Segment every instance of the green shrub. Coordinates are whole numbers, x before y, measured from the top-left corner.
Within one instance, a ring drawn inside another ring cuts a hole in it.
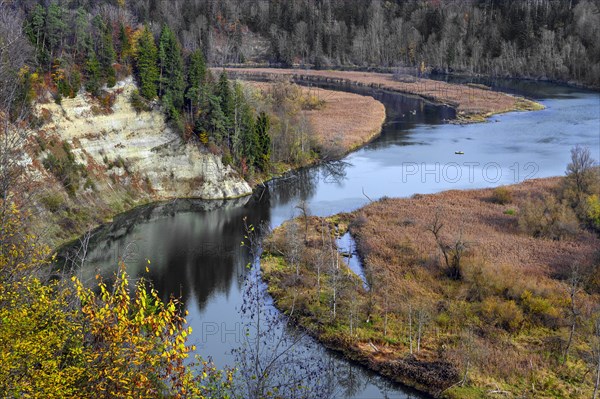
[[[63,185],[65,189],[70,196],[74,196],[79,187],[79,182],[81,178],[87,177],[87,172],[84,166],[76,162],[75,157],[71,150],[70,146],[67,142],[63,142],[61,148],[57,148],[53,144],[52,152],[48,154],[42,162],[43,166],[59,180]]]
[[[146,112],[150,112],[151,108],[148,102],[145,98],[141,96],[138,90],[134,90],[131,95],[130,99],[130,103],[137,113]]]
[[[55,213],[62,208],[64,204],[64,200],[62,196],[58,193],[50,193],[40,198],[41,203],[51,212]]]
[[[224,166],[232,165],[233,164],[233,160],[231,154],[228,152],[226,152],[222,157],[222,162]]]

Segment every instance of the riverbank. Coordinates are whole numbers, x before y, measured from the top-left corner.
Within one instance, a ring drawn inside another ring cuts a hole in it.
[[[449,191],[433,195],[419,195],[405,199],[383,199],[351,213],[324,218],[302,217],[286,223],[267,239],[261,264],[264,278],[278,307],[323,344],[392,379],[438,396],[453,398],[494,397],[495,392],[502,392],[509,397],[528,395],[543,398],[590,396],[593,389],[590,354],[593,349],[593,304],[599,301],[597,257],[600,239],[591,233],[581,230],[561,240],[535,238],[522,231],[520,224],[533,198],[547,198],[560,187],[561,177],[529,181],[499,190]],[[362,281],[346,266],[333,238],[349,230],[355,239],[369,288],[363,288]],[[568,284],[576,264],[579,276],[586,276],[585,285],[578,286],[576,305],[581,318],[571,344],[567,347],[571,322]],[[451,273],[457,254],[459,275]],[[449,265],[444,260],[444,251],[449,257]]]
[[[404,94],[415,95],[432,102],[451,106],[457,110],[457,121],[461,123],[482,122],[492,115],[516,111],[527,111],[540,110],[544,108],[541,104],[524,98],[490,90],[478,85],[461,85],[426,79],[412,77],[395,79],[393,74],[380,73],[290,69],[252,68],[225,68],[228,74],[239,79],[254,80],[274,80],[284,78],[291,79],[299,82],[330,83],[371,87]]]
[[[298,128],[303,130],[302,135],[309,146],[313,149],[311,155],[299,163],[274,165],[278,174],[330,160],[337,160],[370,142],[379,135],[386,117],[386,111],[384,105],[372,97],[345,92],[318,88],[310,88],[287,82],[280,82],[276,83],[244,81],[244,84],[259,92],[263,103],[272,103],[282,97],[282,91],[291,102],[297,103],[297,109],[290,111],[297,116]],[[277,112],[273,112],[277,121]]]

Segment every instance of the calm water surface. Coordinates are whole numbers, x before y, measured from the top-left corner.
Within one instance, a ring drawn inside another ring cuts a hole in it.
[[[248,312],[248,301],[255,289],[264,292],[255,272],[246,266],[253,258],[240,244],[244,239],[244,218],[251,224],[275,227],[298,214],[296,207],[300,201],[306,201],[312,214],[326,215],[353,210],[383,196],[400,197],[446,190],[489,187],[520,182],[524,179],[562,175],[569,160],[569,149],[578,144],[590,147],[596,159],[600,159],[600,94],[549,84],[522,82],[499,82],[502,88],[519,92],[537,100],[547,107],[542,111],[495,115],[487,124],[453,125],[446,122],[454,117],[454,111],[447,107],[432,105],[418,99],[369,89],[344,88],[362,94],[371,95],[386,105],[387,117],[381,137],[334,165],[310,168],[271,183],[251,197],[233,201],[177,201],[140,208],[116,218],[113,224],[99,230],[92,238],[86,266],[79,272],[85,280],[99,272],[108,277],[115,271],[117,259],[125,256],[131,275],[144,275],[147,260],[151,260],[150,277],[164,298],[172,294],[182,297],[189,312],[188,321],[193,328],[192,340],[203,357],[212,357],[218,367],[231,366],[240,360],[233,350],[244,347],[246,327],[254,321]],[[340,397],[365,398],[409,398],[426,397],[390,383],[322,348],[308,337],[301,337],[280,368],[283,374],[291,372],[285,365],[300,369],[318,357],[322,362],[317,373],[328,380],[328,386],[335,385],[335,391],[320,389],[319,394]],[[270,343],[297,338],[299,333],[285,324],[285,319],[274,310],[268,297],[261,297],[259,306],[269,324]],[[256,357],[269,356],[268,345]]]

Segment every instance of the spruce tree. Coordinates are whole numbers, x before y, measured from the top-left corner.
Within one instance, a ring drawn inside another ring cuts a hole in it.
[[[87,91],[93,95],[97,95],[99,90],[101,86],[101,67],[99,62],[94,52],[90,51],[87,58],[85,68],[85,72],[87,81],[85,86]]]
[[[88,13],[84,8],[80,7],[76,11],[74,31],[74,37],[76,41],[75,45],[75,49],[76,55],[86,56],[90,49],[88,48],[89,42],[87,39],[90,33],[89,30],[89,26]]]
[[[233,133],[234,112],[235,108],[233,95],[226,72],[224,70],[220,75],[215,94],[218,98],[220,107],[224,117],[224,131],[223,140],[230,149],[232,145],[231,137]]]
[[[157,84],[159,76],[157,64],[157,48],[152,33],[146,25],[138,41],[137,51],[136,68],[137,76],[140,86],[140,92],[142,96],[149,100],[153,100],[157,95]]]
[[[205,60],[201,50],[195,50],[190,56],[188,72],[188,84],[185,97],[191,114],[193,114],[199,105],[201,100],[202,90],[205,83],[207,70]]]
[[[173,32],[169,27],[165,25],[162,30],[159,42],[159,66],[160,70],[159,95],[169,97],[171,105],[178,109],[182,108],[184,104],[184,98],[185,82],[184,75],[183,60],[180,46]]]
[[[233,95],[234,99],[234,113],[232,143],[232,152],[236,160],[246,159],[248,165],[254,164],[254,156],[258,143],[255,133],[253,112],[245,97],[242,85],[236,82],[234,85]]]
[[[113,42],[112,27],[108,24],[103,24],[102,29],[102,33],[100,47],[98,53],[98,60],[102,69],[102,74],[107,81],[107,87],[113,87],[116,83],[116,74],[113,65],[115,61],[116,55]]]
[[[232,91],[228,79],[227,74],[224,70],[220,75],[215,94],[219,97],[221,107],[226,117],[231,120],[233,116],[234,110],[234,104]]]
[[[219,97],[212,94],[208,93],[206,97],[206,109],[198,120],[197,119],[195,130],[199,136],[206,132],[211,141],[217,145],[221,145],[227,133],[227,123],[226,118],[221,108]]]
[[[271,139],[269,134],[270,126],[270,120],[267,114],[262,111],[257,118],[255,125],[255,132],[258,142],[258,147],[255,156],[255,163],[257,167],[263,171],[267,171],[270,164],[271,146]]]

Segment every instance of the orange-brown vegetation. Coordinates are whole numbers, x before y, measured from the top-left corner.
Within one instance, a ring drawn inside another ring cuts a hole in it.
[[[452,191],[403,199],[382,199],[352,213],[326,218],[308,218],[308,228],[301,217],[276,230],[266,243],[262,265],[265,278],[278,306],[325,344],[387,376],[440,396],[452,398],[494,397],[500,391],[507,397],[559,398],[591,397],[596,375],[597,332],[593,321],[600,318],[600,238],[592,232],[577,227],[573,234],[554,239],[532,236],[520,227],[519,220],[524,209],[537,198],[555,198],[561,190],[563,177],[531,181],[497,190]],[[365,288],[339,257],[333,237],[350,230],[356,242],[369,288]]]
[[[316,147],[320,149],[321,155],[338,157],[355,149],[371,140],[380,133],[382,125],[385,119],[385,108],[383,104],[371,97],[336,91],[304,87],[285,82],[269,83],[249,82],[251,86],[259,89],[264,95],[273,97],[273,93],[279,86],[284,85],[288,91],[293,91],[295,96],[301,104],[303,114],[307,118]]]
[[[395,80],[392,74],[361,72],[354,72],[323,70],[252,68],[244,69],[226,68],[228,75],[248,79],[273,79],[284,77],[307,81],[328,82],[375,87],[397,92],[416,95],[431,101],[451,105],[456,109],[459,119],[463,121],[480,121],[493,114],[522,110],[535,110],[544,108],[539,104],[520,97],[484,89],[471,85],[454,84],[419,78],[403,81]]]

